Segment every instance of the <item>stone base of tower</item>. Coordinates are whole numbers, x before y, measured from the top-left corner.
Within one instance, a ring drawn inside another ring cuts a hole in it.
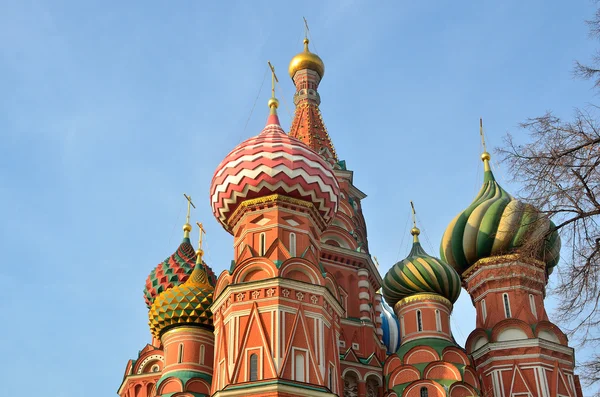
[[[470,351],[482,383],[482,396],[528,396],[551,397],[558,396],[581,397],[582,393],[578,376],[574,374],[574,353],[572,348],[553,342],[538,338],[510,340],[481,344],[480,332],[476,331],[468,338],[466,350]],[[519,332],[515,331],[513,336],[518,336]],[[478,348],[473,351],[474,346]]]
[[[231,385],[215,393],[212,397],[236,397],[240,396],[281,397],[295,397],[299,396],[316,397],[333,397],[338,395],[333,393],[329,389],[309,384],[302,384],[280,379],[273,379],[261,382]]]

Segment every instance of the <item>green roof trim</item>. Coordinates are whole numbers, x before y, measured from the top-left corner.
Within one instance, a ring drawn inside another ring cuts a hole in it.
[[[404,356],[408,351],[417,346],[427,346],[433,348],[439,355],[441,357],[443,350],[448,347],[454,347],[458,348],[463,351],[465,350],[455,343],[444,339],[436,338],[420,338],[406,343],[400,346],[400,347],[395,354],[402,360]]]
[[[188,381],[192,379],[199,378],[208,381],[210,384],[212,381],[212,376],[206,374],[201,372],[185,370],[176,371],[170,372],[162,376],[161,377],[156,384],[157,391],[164,380],[171,378],[176,378],[182,381],[182,384],[185,385]]]

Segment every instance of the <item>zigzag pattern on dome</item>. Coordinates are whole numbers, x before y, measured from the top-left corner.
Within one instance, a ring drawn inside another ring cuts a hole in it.
[[[249,139],[236,147],[223,161],[215,172],[211,187],[211,204],[215,217],[229,230],[227,220],[240,204],[246,200],[277,193],[311,202],[319,212],[327,224],[332,220],[337,210],[338,204],[339,186],[331,168],[319,155],[300,141],[285,134],[278,124],[270,124],[257,136]]]

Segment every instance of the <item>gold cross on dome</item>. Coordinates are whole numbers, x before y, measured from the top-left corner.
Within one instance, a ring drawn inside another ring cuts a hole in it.
[[[203,228],[203,224],[199,222],[196,222],[197,225],[199,229],[199,234],[198,249],[201,250],[202,250],[203,241],[203,237],[206,233],[205,229]]]
[[[192,201],[192,198],[186,194],[184,193],[183,195],[188,202],[187,207],[186,224],[190,224],[191,207],[196,208]]]
[[[274,66],[272,65],[270,61],[268,61],[268,64],[271,70],[272,74],[272,98],[275,98],[275,84],[280,82],[278,80],[278,79],[276,75]]]
[[[413,201],[411,200],[410,202],[412,210],[412,215],[413,225],[416,229],[416,213]]]
[[[484,135],[482,122],[482,118],[480,118],[480,135],[482,143],[483,148],[483,152],[487,152],[486,147],[485,139]]]

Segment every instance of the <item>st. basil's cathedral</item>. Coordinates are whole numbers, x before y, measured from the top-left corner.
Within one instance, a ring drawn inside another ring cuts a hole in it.
[[[382,279],[369,251],[366,225],[360,205],[366,195],[353,184],[353,172],[339,158],[322,118],[318,88],[326,70],[322,59],[309,50],[309,39],[304,39],[304,50],[292,59],[288,72],[295,86],[295,115],[288,134],[280,126],[275,95],[269,100],[266,126],[260,133],[235,147],[216,168],[208,193],[215,218],[233,237],[233,258],[230,268],[217,276],[202,259],[202,225],[198,223],[200,239],[196,248],[192,245],[189,209],[182,242],[175,252],[149,273],[144,291],[152,340],[128,362],[118,394],[122,397],[280,396],[409,397],[471,396],[518,397],[582,397],[579,379],[574,373],[575,357],[564,333],[548,319],[544,303],[547,281],[559,259],[560,239],[551,221],[531,206],[512,197],[495,181],[486,151],[481,156],[484,166],[484,183],[473,202],[450,222],[442,238],[439,259],[429,254],[421,246],[416,221],[411,230],[413,245],[406,258],[395,264]],[[450,315],[463,286],[476,309],[476,326],[463,347],[457,344],[450,328]]]

